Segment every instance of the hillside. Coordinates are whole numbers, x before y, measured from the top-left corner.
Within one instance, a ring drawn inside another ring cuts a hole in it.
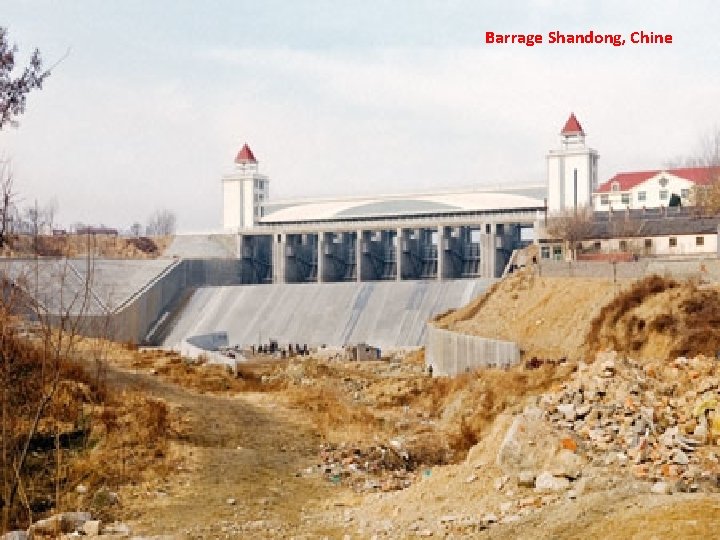
[[[581,349],[590,324],[603,306],[612,300],[619,285],[603,279],[542,278],[523,272],[499,282],[485,294],[464,307],[440,317],[435,321],[438,327],[481,336],[516,341],[526,357],[579,359],[582,354]]]
[[[610,349],[640,359],[670,359],[682,355],[703,354],[713,356],[720,350],[720,290],[717,286],[692,282],[681,282],[656,276],[650,276],[638,282],[575,278],[544,278],[523,272],[498,283],[485,294],[466,306],[437,318],[436,323],[439,327],[480,336],[516,341],[526,357],[582,359],[591,359],[597,351]]]

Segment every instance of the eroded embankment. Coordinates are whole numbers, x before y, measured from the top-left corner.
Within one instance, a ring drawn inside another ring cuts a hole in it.
[[[526,357],[579,359],[592,356],[599,350],[612,349],[636,358],[674,358],[681,355],[715,355],[720,348],[720,292],[717,286],[700,284],[692,281],[683,282],[652,275],[634,282],[579,278],[541,278],[528,273],[522,273],[498,283],[487,293],[464,307],[440,317],[435,321],[439,327],[486,337],[510,340],[518,343]]]

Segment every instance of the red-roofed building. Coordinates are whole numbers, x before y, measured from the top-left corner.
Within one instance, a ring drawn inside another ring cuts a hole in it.
[[[610,209],[634,209],[667,207],[673,194],[679,196],[683,205],[690,204],[690,195],[694,185],[707,185],[715,180],[720,179],[720,167],[694,167],[618,173],[608,181],[600,185],[593,195],[593,206],[596,211],[606,211]]]

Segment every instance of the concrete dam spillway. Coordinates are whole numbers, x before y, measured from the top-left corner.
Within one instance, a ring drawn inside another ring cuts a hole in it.
[[[216,332],[227,332],[230,344],[248,346],[274,338],[283,343],[336,346],[364,342],[384,348],[424,345],[428,320],[439,313],[462,306],[484,291],[497,280],[490,278],[475,278],[448,280],[415,280],[288,284],[243,284],[243,261],[231,257],[213,258],[165,258],[150,260],[97,259],[90,262],[82,259],[0,260],[0,274],[19,284],[50,315],[70,312],[84,319],[83,333],[110,337],[118,341],[176,347],[189,337]],[[85,286],[89,286],[88,303],[79,302]],[[86,306],[81,315],[75,308],[82,304]]]
[[[230,344],[248,345],[265,342],[270,338],[278,339],[282,343],[337,346],[352,343],[366,342],[384,348],[424,345],[427,321],[436,314],[465,304],[488,288],[494,279],[468,279],[468,280],[341,283],[317,284],[244,285],[198,288],[187,301],[171,323],[162,344],[169,347],[177,346],[188,337],[220,330],[227,331]]]

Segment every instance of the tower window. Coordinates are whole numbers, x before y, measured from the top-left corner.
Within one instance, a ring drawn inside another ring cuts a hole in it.
[[[676,247],[677,245],[677,238],[675,237],[670,237],[669,240],[669,246],[672,247]]]
[[[577,168],[575,168],[573,172],[573,186],[574,204],[574,208],[577,208],[578,204],[578,179]]]

